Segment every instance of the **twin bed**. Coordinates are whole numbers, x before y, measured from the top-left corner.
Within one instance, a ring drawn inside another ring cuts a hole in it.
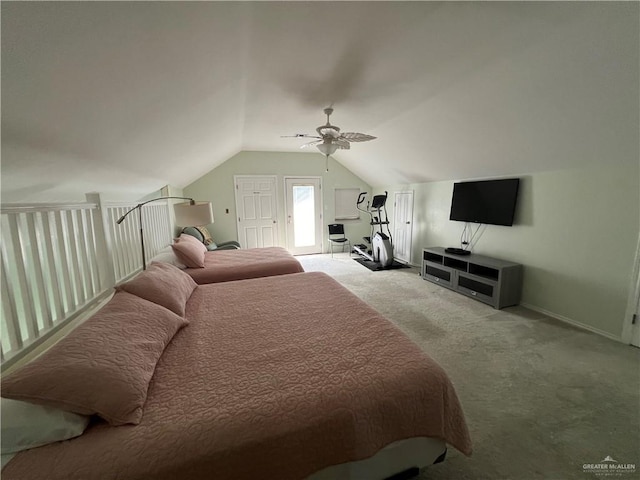
[[[303,272],[303,268],[299,261],[284,248],[280,247],[274,247],[243,249],[222,249],[208,252],[203,244],[190,235],[182,234],[175,244],[160,251],[151,261],[171,264],[185,271],[199,284],[204,284],[280,275]],[[178,248],[178,243],[189,250],[188,254]]]
[[[213,251],[205,253],[204,260],[204,268],[189,268],[184,270],[199,284],[204,284],[280,275],[303,272],[304,270],[299,261],[285,249],[281,247],[268,247],[264,248]]]
[[[21,452],[2,470],[2,479],[191,479],[296,479],[383,478],[416,465],[424,466],[443,456],[448,443],[469,456],[471,445],[462,410],[453,387],[444,370],[387,320],[324,273],[293,273],[204,284],[204,274],[196,286],[181,270],[167,266],[133,282],[132,287],[116,294],[111,302],[121,301],[136,292],[148,301],[167,305],[168,297],[176,297],[168,307],[177,313],[174,322],[187,321],[188,326],[180,326],[153,366],[139,424],[115,426],[98,419],[80,437]],[[27,375],[8,382],[13,398],[26,398],[14,392],[24,389]],[[149,286],[154,276],[167,286]],[[120,351],[116,361],[127,362],[127,354]],[[213,252],[213,256],[241,251],[232,251]],[[54,355],[65,355],[61,347]],[[95,357],[86,359],[89,364],[95,363]]]

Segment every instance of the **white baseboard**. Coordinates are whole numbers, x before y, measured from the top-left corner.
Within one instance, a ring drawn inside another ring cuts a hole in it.
[[[530,304],[521,302],[520,305],[531,310],[541,313],[552,318],[574,326],[600,335],[618,342],[623,343],[621,336],[618,336],[597,328],[580,322],[567,317]]]

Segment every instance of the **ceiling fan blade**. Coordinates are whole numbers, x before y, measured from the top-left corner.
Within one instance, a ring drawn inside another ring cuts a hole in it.
[[[361,142],[373,140],[377,138],[377,137],[361,133],[353,132],[345,132],[340,135],[340,138],[346,140],[350,142]]]
[[[315,135],[305,134],[297,133],[299,134],[289,135],[283,135],[279,137],[281,138],[312,138],[321,139],[321,137]]]
[[[310,142],[309,142],[300,146],[301,149],[304,149],[316,146],[317,145],[323,143],[323,140],[319,139],[321,140],[317,140]]]
[[[334,140],[332,143],[338,146],[339,149],[350,149],[350,144],[348,141],[339,138],[339,139]]]

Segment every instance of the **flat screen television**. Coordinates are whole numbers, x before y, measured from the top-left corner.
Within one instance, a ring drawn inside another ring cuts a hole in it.
[[[509,226],[513,225],[519,182],[518,178],[504,179],[462,182],[454,184],[450,216],[450,220],[486,224]]]

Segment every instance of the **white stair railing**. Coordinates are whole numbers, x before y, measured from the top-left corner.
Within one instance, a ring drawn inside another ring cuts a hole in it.
[[[43,204],[20,204],[2,205],[0,217],[0,288],[2,303],[0,311],[0,353],[3,369],[13,363],[64,325],[110,293],[115,284],[135,274],[141,269],[140,236],[138,220],[132,216],[120,225],[116,225],[116,220],[135,204],[102,204],[99,194],[87,194],[87,203],[47,205]],[[168,203],[159,203],[143,207],[144,234],[147,260],[153,257],[158,251],[171,243],[172,226]]]
[[[107,203],[105,206],[107,222],[104,224],[113,244],[112,253],[113,267],[115,274],[115,282],[121,282],[136,272],[142,267],[142,261],[139,218],[137,214],[129,215],[119,226],[115,222],[136,204]],[[172,240],[172,228],[168,202],[159,202],[142,206],[143,231],[145,248],[145,261],[147,262],[163,248],[171,244]]]

